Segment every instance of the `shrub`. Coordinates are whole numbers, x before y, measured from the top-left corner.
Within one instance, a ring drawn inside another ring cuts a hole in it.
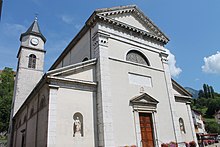
[[[190,141],[192,142],[189,142],[190,147],[196,147],[196,145],[195,141]]]

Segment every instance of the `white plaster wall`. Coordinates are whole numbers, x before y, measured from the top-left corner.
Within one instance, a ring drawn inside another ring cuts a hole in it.
[[[112,38],[113,39],[109,39],[109,57],[111,57],[124,61],[126,61],[126,54],[131,50],[135,50],[139,51],[145,55],[149,61],[151,66],[151,67],[155,68],[162,69],[162,64],[160,56],[159,58],[159,53],[161,52],[149,50],[145,45],[145,48],[137,46],[131,41],[127,40],[127,43],[123,42],[121,42]],[[131,43],[133,44],[130,44]]]
[[[26,141],[26,145],[27,147],[32,146],[30,147],[35,147],[36,133],[36,128],[37,130],[36,126],[37,120],[37,116],[35,113],[35,115],[31,117],[32,118],[28,120],[26,128],[26,134],[27,132]]]
[[[31,35],[26,35],[28,36],[24,36],[22,39],[21,45],[28,46],[33,47],[31,48],[44,49],[44,43],[42,39],[40,37]],[[35,46],[31,44],[31,39],[33,38],[37,38],[39,40],[39,44]]]
[[[45,53],[42,51],[38,51],[30,49],[24,48],[23,48],[20,53],[20,62],[19,64],[21,68],[28,68],[29,55],[33,54],[36,55],[36,66],[35,70],[43,71],[44,63],[44,57]]]
[[[46,146],[47,127],[48,103],[48,89],[46,84],[37,94],[32,97],[30,101],[25,105],[24,105],[17,115],[15,119],[16,123],[14,127],[14,131],[13,146],[16,147],[20,147],[21,145],[21,130],[25,129],[26,137],[26,146],[29,147],[35,147],[35,145],[39,147]],[[45,96],[46,102],[44,108],[39,109],[38,97],[39,98],[44,95]],[[33,107],[34,109],[34,111],[32,115],[30,114]],[[26,116],[26,122],[24,118],[24,117]],[[21,125],[19,125],[19,123],[21,120]]]
[[[24,128],[25,130],[26,125],[24,124],[22,124],[17,130],[16,137],[16,141],[13,146],[16,147],[20,147],[22,142],[22,133],[21,132]]]
[[[133,45],[139,47],[147,49],[152,51],[161,52],[165,52],[164,44],[162,43],[149,38],[147,38],[143,39],[143,35],[137,34],[133,32],[126,30],[128,31],[123,31],[120,29],[118,29],[110,25],[102,24],[103,23],[98,23],[98,29],[103,32],[108,33],[111,35],[110,37],[121,42],[125,42]]]
[[[93,96],[93,92],[85,91],[74,90],[72,89],[59,88],[57,98],[57,104],[56,111],[57,115],[56,122],[56,146],[58,147],[63,146],[70,147],[68,146],[81,147],[85,147],[89,146],[90,147],[95,146],[94,127],[94,112],[93,108],[94,104],[93,101],[95,97]],[[82,137],[78,137],[80,136],[73,137],[73,122],[74,124],[73,116],[76,112],[80,112],[83,116],[84,136]]]
[[[83,61],[83,60],[86,56],[89,60],[90,58],[90,32],[88,31],[77,43],[69,52],[63,59],[61,62],[62,62],[62,67],[65,66],[72,64],[78,63]],[[60,64],[59,62],[59,66],[55,67],[57,68],[61,65]]]
[[[184,103],[178,102],[176,102],[176,113],[178,117],[177,116],[178,122],[180,117],[183,119],[185,127],[186,133],[187,134],[183,134],[181,133],[182,138],[184,142],[189,142],[194,140],[192,132],[191,123],[189,117],[190,117],[187,112],[188,112],[187,107],[188,106]],[[179,128],[176,128],[180,130],[180,126]],[[190,111],[189,113],[191,113]]]
[[[95,81],[94,76],[94,74],[95,66],[88,66],[90,67],[86,67],[82,69],[74,71],[70,74],[69,72],[68,75],[69,76],[66,76],[64,75],[65,78],[76,79],[88,81]]]
[[[42,147],[46,146],[47,140],[47,131],[48,115],[48,106],[45,107],[39,111],[38,115],[37,132],[37,147]]]
[[[27,97],[34,88],[39,81],[43,75],[44,58],[44,54],[46,53],[39,51],[31,50],[23,48],[20,53],[19,60],[20,58],[18,65],[19,63],[19,70],[17,71],[16,80],[17,81],[16,84],[15,88],[16,90],[15,94],[14,111],[14,115],[26,99]],[[36,63],[36,69],[32,69],[28,68],[28,58],[30,54],[35,54],[37,58]]]
[[[113,112],[113,121],[115,140],[117,146],[121,146],[130,145],[136,144],[135,131],[134,121],[134,117],[131,106],[129,106],[129,101],[135,96],[139,95],[140,93],[141,86],[129,84],[128,77],[128,72],[130,72],[148,76],[152,78],[152,87],[143,87],[145,92],[153,97],[159,101],[157,111],[155,114],[155,121],[157,129],[157,133],[158,139],[162,142],[166,142],[175,141],[172,121],[171,114],[169,106],[168,97],[164,76],[164,73],[160,71],[148,69],[149,68],[139,66],[115,61],[111,61],[110,67],[111,71],[111,86],[112,90]],[[156,138],[156,133],[155,136]]]
[[[39,107],[38,111],[37,124],[37,128],[36,143],[36,147],[43,147],[47,146],[47,134],[48,118],[48,104],[49,98],[48,89],[48,85],[45,85],[41,90],[39,96],[38,109]],[[40,104],[41,98],[42,98],[45,97],[45,106],[41,108],[40,109]]]

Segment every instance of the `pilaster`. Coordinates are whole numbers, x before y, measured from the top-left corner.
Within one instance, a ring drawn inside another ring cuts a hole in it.
[[[98,82],[97,95],[97,109],[98,137],[98,146],[107,147],[114,147],[113,125],[112,112],[112,108],[111,89],[110,78],[108,52],[108,40],[109,36],[110,35],[99,32],[97,32],[93,37],[92,39],[93,43],[93,58],[97,58],[97,62],[96,77]]]
[[[136,135],[136,139],[137,143],[136,141],[137,147],[141,147],[142,146],[141,141],[141,132],[140,127],[139,114],[138,110],[133,110],[134,116],[135,125]]]
[[[179,128],[179,121],[178,121],[179,119],[177,114],[175,110],[176,110],[175,105],[175,99],[174,97],[172,84],[170,72],[169,67],[167,60],[168,54],[164,53],[161,53],[160,56],[161,56],[161,60],[163,65],[164,71],[165,81],[166,79],[167,90],[169,102],[171,113],[172,120],[173,124],[173,129],[175,137],[175,141],[178,143],[179,142],[183,142],[182,136]]]
[[[57,103],[57,98],[58,88],[60,87],[53,85],[49,85],[49,95],[48,112],[48,124],[47,133],[48,131],[47,138],[47,143],[48,147],[52,147],[56,146],[56,113],[57,109],[56,111]]]
[[[192,132],[193,139],[196,143],[198,146],[198,143],[195,131],[194,132],[195,129],[193,120],[192,113],[190,105],[190,103],[187,103],[186,105],[187,109],[190,122],[190,125]]]

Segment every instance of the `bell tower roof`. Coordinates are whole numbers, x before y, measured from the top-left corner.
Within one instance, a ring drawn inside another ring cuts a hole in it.
[[[37,17],[36,17],[34,21],[25,33],[22,33],[20,37],[20,42],[24,36],[29,35],[33,35],[41,37],[44,42],[46,42],[46,39],[43,35],[40,30],[40,26],[39,28]]]

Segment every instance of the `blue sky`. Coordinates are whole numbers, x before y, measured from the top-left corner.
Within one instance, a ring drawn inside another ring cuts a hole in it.
[[[135,4],[170,38],[170,42],[165,46],[171,51],[170,60],[171,71],[174,79],[184,87],[188,86],[197,89],[201,89],[203,82],[213,86],[216,92],[220,92],[220,39],[220,0],[214,0],[210,1],[204,0],[186,0],[182,1],[172,0],[119,0],[82,0],[78,1],[68,0],[59,1],[43,0],[19,0],[21,1],[3,0],[3,8],[2,19],[0,23],[0,68],[2,69],[7,66],[16,69],[17,60],[16,56],[20,45],[19,38],[21,33],[27,30],[33,21],[36,13],[38,13],[38,18],[41,30],[47,40],[45,47],[47,51],[45,69],[47,70],[84,24],[93,11],[98,8]]]

